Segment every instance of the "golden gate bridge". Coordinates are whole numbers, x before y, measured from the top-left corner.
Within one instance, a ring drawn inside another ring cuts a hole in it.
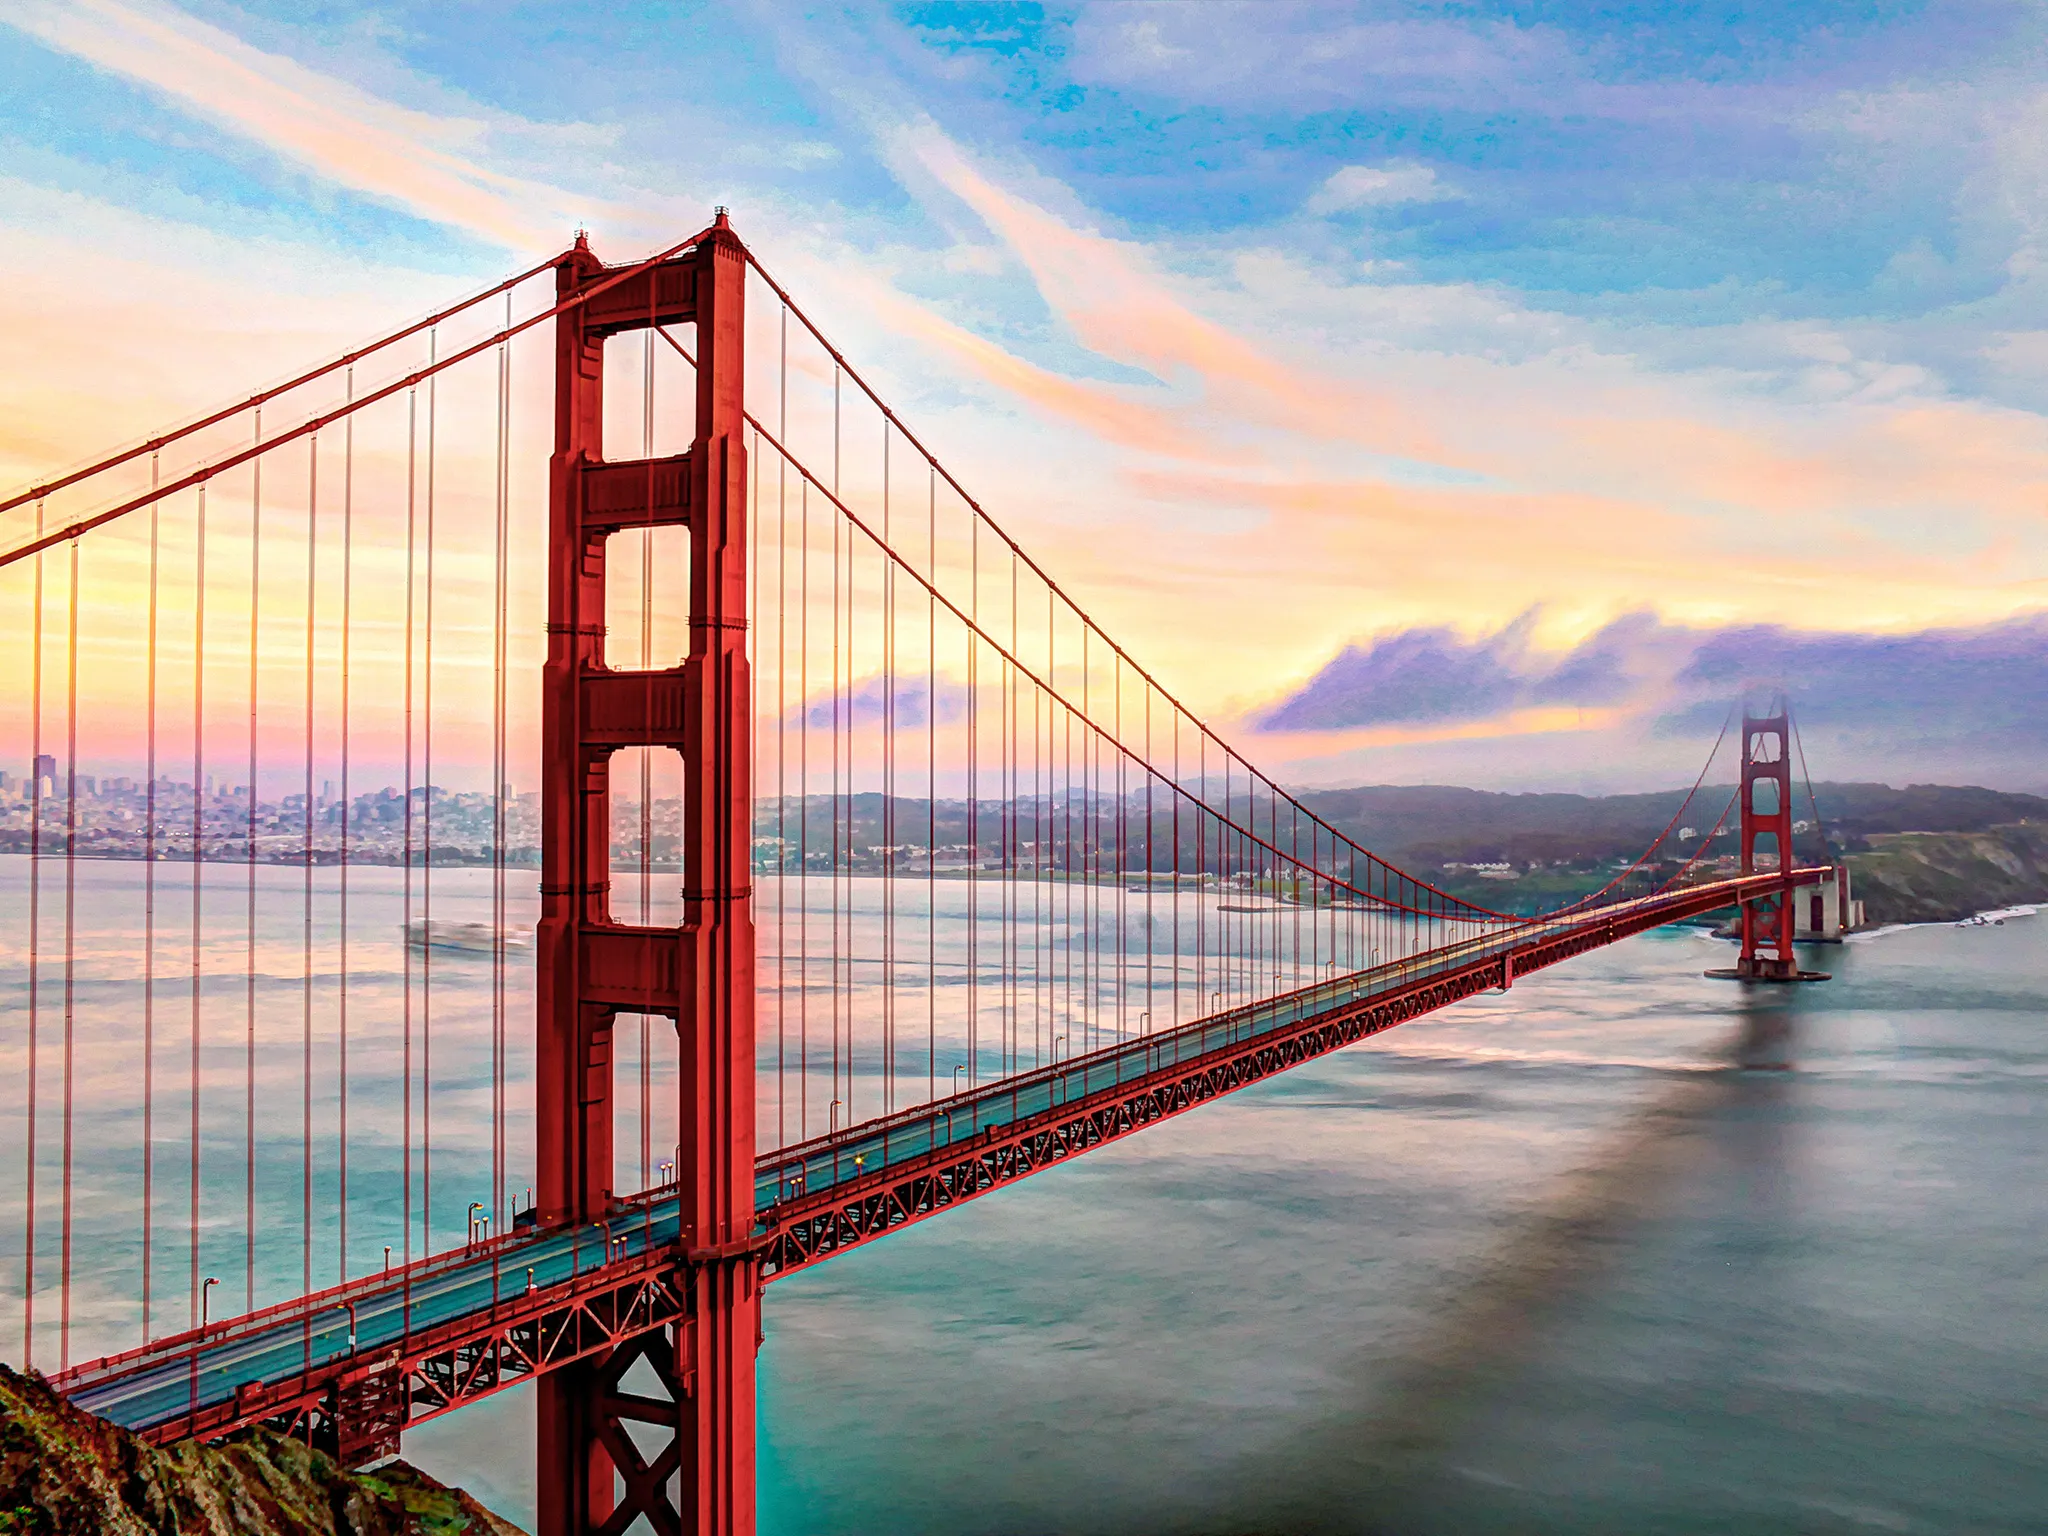
[[[160,1442],[268,1424],[357,1465],[393,1452],[406,1426],[534,1380],[541,1532],[742,1532],[754,1528],[754,1376],[764,1284],[1381,1030],[1659,925],[1738,907],[1741,979],[1794,980],[1793,891],[1828,874],[1793,857],[1792,723],[1782,701],[1740,721],[1738,785],[1713,826],[1739,832],[1739,873],[1672,852],[1722,744],[1656,841],[1595,893],[1537,917],[1490,910],[1402,872],[1317,817],[1192,714],[998,525],[742,244],[721,209],[711,228],[641,261],[607,267],[586,243],[350,353],[0,502],[0,620],[13,656],[0,707],[30,769],[12,810],[5,963],[21,1355],[78,1404]]]

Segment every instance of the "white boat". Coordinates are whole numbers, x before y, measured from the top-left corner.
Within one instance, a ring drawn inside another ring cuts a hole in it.
[[[443,952],[488,955],[496,953],[499,937],[491,924],[484,922],[454,923],[442,920],[415,919],[405,926],[408,947]],[[529,933],[507,931],[502,936],[503,947],[507,952],[522,951],[531,947],[532,939]]]

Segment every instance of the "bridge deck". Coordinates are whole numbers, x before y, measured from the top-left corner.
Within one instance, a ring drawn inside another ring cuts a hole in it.
[[[1143,1037],[771,1153],[757,1163],[756,1204],[762,1233],[754,1251],[771,1279],[1252,1081],[1536,968],[1653,927],[1730,905],[1778,884],[1775,876],[1754,876],[1512,926]],[[517,1232],[72,1369],[55,1383],[79,1406],[162,1441],[264,1420],[309,1427],[379,1376],[398,1379],[397,1423],[419,1420],[672,1320],[685,1310],[676,1270],[707,1258],[681,1246],[675,1193],[656,1191],[623,1203],[605,1224]],[[1823,871],[1799,870],[1794,883],[1814,883]]]

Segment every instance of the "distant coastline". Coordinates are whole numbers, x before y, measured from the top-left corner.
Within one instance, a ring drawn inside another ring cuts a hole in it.
[[[2019,823],[1971,832],[1901,832],[1872,836],[1869,849],[1846,856],[1857,896],[1864,901],[1869,926],[1961,921],[1979,912],[2048,901],[2048,824]]]
[[[1689,805],[1679,791],[1610,796],[1482,791],[1450,786],[1371,786],[1304,792],[1302,801],[1337,831],[1451,895],[1494,910],[1533,915],[1596,891],[1656,842],[1647,872],[1661,880],[1689,864],[1696,875],[1726,874],[1737,867],[1728,786],[1704,786]],[[251,806],[246,788],[161,781],[152,797],[146,784],[80,774],[73,830],[67,831],[61,780],[43,782],[40,848],[44,859],[143,861],[191,865],[196,811],[203,863],[328,868],[346,864],[366,868],[540,868],[538,796],[388,788],[348,797],[290,795]],[[1969,786],[1822,783],[1813,786],[1795,826],[1795,853],[1802,862],[1847,863],[1869,926],[1961,920],[1981,910],[2048,900],[2048,798]],[[1109,843],[1097,843],[1086,867],[1064,871],[1022,835],[1056,808],[1048,801],[925,800],[864,793],[757,801],[753,861],[757,876],[914,874],[943,881],[988,877],[1115,883],[1147,878],[1142,870],[1117,867]],[[29,785],[0,773],[0,854],[31,854]],[[650,807],[650,870],[677,873],[681,803],[659,798]],[[638,805],[622,799],[613,805],[614,862],[637,868],[641,820]],[[1114,801],[1098,793],[1056,807],[1079,822],[1083,805],[1101,838]],[[1231,872],[1216,887],[1249,880],[1249,872]]]

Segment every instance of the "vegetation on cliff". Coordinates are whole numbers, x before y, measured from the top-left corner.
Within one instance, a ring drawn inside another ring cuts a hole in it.
[[[37,1376],[23,1376],[0,1364],[0,1536],[382,1536],[520,1536],[463,1492],[445,1487],[399,1461],[368,1472],[351,1473],[317,1450],[263,1431],[247,1432],[215,1447],[188,1442],[161,1449],[64,1401]]]
[[[1559,793],[1500,793],[1442,786],[1376,787],[1304,791],[1302,802],[1362,844],[1419,870],[1456,861],[1504,861],[1524,869],[1533,861],[1595,869],[1635,856],[1661,831],[1683,800],[1683,789],[1629,795],[1589,796]],[[1813,787],[1820,818],[1833,844],[1855,853],[1881,834],[1903,832],[1974,832],[2025,821],[2048,824],[2048,798],[1967,786],[1910,785],[1900,789],[1881,784],[1820,782]],[[1732,784],[1705,785],[1696,796],[1692,820],[1702,836],[1734,793]],[[1803,787],[1795,792],[1794,816],[1806,817],[1809,811]]]
[[[1529,913],[1548,910],[1596,888],[1661,832],[1683,796],[1678,792],[1594,797],[1563,794],[1504,794],[1435,786],[1311,791],[1302,799],[1341,829],[1461,898],[1500,910]],[[2048,798],[1976,787],[1823,782],[1813,788],[1831,857],[1845,857],[1870,925],[1957,920],[1986,909],[2048,900]],[[1699,792],[1695,834],[1704,837],[1733,788],[1708,786]],[[1666,845],[1652,878],[1667,878],[1701,847],[1697,840],[1684,838]],[[1732,859],[1737,847],[1732,820],[1708,853]],[[1805,833],[1797,844],[1804,859],[1817,858],[1820,847]],[[1810,814],[1802,792],[1794,815]]]
[[[1856,896],[1865,902],[1867,922],[1872,925],[1959,920],[1979,911],[2048,900],[2048,825],[2029,822],[1966,832],[1901,832],[1870,835],[1867,850],[1847,855]]]

